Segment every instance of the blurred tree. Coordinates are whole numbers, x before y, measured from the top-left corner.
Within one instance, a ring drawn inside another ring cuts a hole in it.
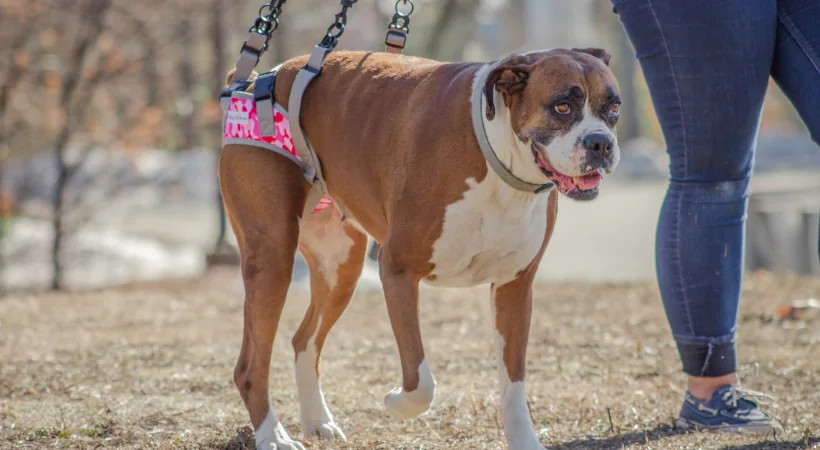
[[[213,102],[217,100],[225,85],[226,68],[228,64],[225,52],[225,46],[227,41],[228,31],[226,21],[227,4],[225,0],[211,0],[212,15],[210,25],[211,44],[213,55],[213,61],[211,73],[212,79],[211,91]],[[214,248],[207,256],[208,265],[219,263],[239,264],[238,251],[227,243],[228,230],[225,210],[220,191],[217,188],[215,198],[218,223],[217,239]],[[221,111],[214,122],[212,128],[216,133],[210,133],[209,146],[215,149],[217,160],[221,146]],[[281,29],[274,42],[278,42],[282,35]],[[272,50],[282,50],[276,48],[273,44]],[[219,104],[215,104],[214,108],[219,108]]]
[[[62,288],[62,269],[63,229],[65,190],[68,180],[76,167],[70,167],[66,157],[66,149],[78,123],[82,123],[88,110],[88,97],[76,99],[76,94],[82,90],[94,89],[94,84],[99,81],[92,78],[84,78],[89,51],[99,38],[103,30],[103,25],[111,0],[90,0],[81,7],[80,12],[88,22],[77,28],[77,36],[69,57],[65,62],[60,83],[61,87],[58,106],[62,120],[62,124],[54,144],[58,175],[54,195],[52,263],[53,271],[51,288],[55,290]],[[97,74],[105,73],[99,70]]]
[[[616,15],[612,11],[611,3],[605,2],[596,2],[592,6],[592,16],[595,23],[594,27],[599,33],[600,46],[606,47],[613,56],[611,63],[611,67],[618,80],[622,101],[625,106],[621,111],[617,132],[620,140],[624,142],[639,136],[640,132],[640,122],[638,114],[638,107],[639,101],[636,89],[636,71],[637,63],[634,50]]]
[[[176,110],[180,121],[181,141],[182,149],[189,150],[194,148],[197,143],[197,138],[194,112],[196,107],[196,101],[194,95],[195,84],[194,51],[196,47],[195,22],[189,19],[196,12],[197,3],[184,0],[177,0],[177,8],[179,12],[176,26],[178,43],[177,49],[178,74],[179,78],[178,89],[178,95],[176,101]]]
[[[463,52],[467,42],[475,34],[475,14],[482,2],[471,0],[443,0],[438,15],[430,31],[425,51],[423,56],[446,61],[457,61],[463,59]],[[432,6],[432,3],[425,3],[425,7]]]
[[[25,213],[52,222],[54,241],[38,244],[38,252],[51,255],[55,274],[53,286],[59,288],[64,255],[62,250],[75,231],[136,182],[102,163],[90,168],[94,156],[129,158],[133,175],[147,148],[170,152],[201,146],[219,150],[221,114],[217,96],[262,1],[198,0],[77,0],[68,3],[63,0],[0,0],[0,135],[0,188],[7,188],[7,165],[25,160],[42,160],[46,154],[53,165],[22,181],[9,196],[0,191],[0,204],[13,197],[29,206]],[[516,51],[563,46],[594,46],[607,48],[614,56],[612,66],[621,84],[625,106],[619,130],[622,140],[644,133],[662,139],[636,61],[609,2],[594,0],[417,0],[406,54],[445,60],[497,58]],[[309,52],[327,28],[338,7],[338,0],[291,0],[285,7],[283,20],[259,69],[263,70],[290,57]],[[341,48],[375,50],[383,48],[384,30],[393,11],[395,0],[372,0],[353,7]],[[801,129],[790,105],[775,95],[764,115],[763,128],[785,130]],[[220,210],[217,247],[223,246],[229,230]],[[163,186],[169,196],[181,190]],[[53,214],[38,205],[53,206]]]

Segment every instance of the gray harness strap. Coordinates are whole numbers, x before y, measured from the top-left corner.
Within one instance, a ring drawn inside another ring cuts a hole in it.
[[[268,38],[267,36],[252,31],[243,46],[240,55],[235,66],[236,68],[233,80],[240,81],[248,80],[258,62],[261,55],[264,51]]]
[[[312,186],[309,192],[303,216],[311,212],[324,194],[330,196],[318,156],[310,144],[307,136],[301,124],[301,110],[303,97],[306,90],[315,77],[320,74],[325,59],[331,49],[316,45],[313,50],[306,65],[297,75],[292,86],[288,102],[288,115],[291,125],[291,133],[294,146],[301,159],[306,178],[311,180]],[[333,205],[341,212],[342,216],[346,216],[346,210],[335,200]]]
[[[324,194],[317,184],[313,184],[309,190],[308,194],[302,215],[303,218],[308,216],[312,212],[319,202]],[[333,205],[342,212],[344,216],[344,212],[338,204],[338,202],[334,201]]]
[[[260,75],[255,79],[254,100],[259,122],[260,136],[267,137],[275,136],[274,119],[274,103],[275,105],[274,95],[275,83],[278,72],[283,64],[280,64],[272,69],[271,71]]]
[[[306,176],[312,176],[314,183],[318,183],[322,193],[328,194],[327,188],[319,160],[307,137],[301,124],[301,115],[302,99],[307,88],[315,77],[321,73],[323,63],[329,51],[328,49],[317,45],[312,52],[306,66],[298,73],[292,86],[288,103],[288,115],[292,125],[298,130],[291,133],[295,149],[301,158]]]
[[[553,188],[554,184],[550,182],[543,184],[532,183],[521,179],[516,176],[501,162],[491,146],[483,121],[484,113],[484,102],[483,87],[490,71],[488,71],[481,76],[472,93],[471,111],[473,130],[483,155],[488,164],[501,179],[510,186],[517,190],[527,192],[538,193],[545,192]]]

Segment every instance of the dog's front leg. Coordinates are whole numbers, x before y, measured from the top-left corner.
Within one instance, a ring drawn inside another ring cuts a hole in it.
[[[497,346],[499,381],[500,387],[500,410],[508,445],[511,450],[539,450],[544,448],[540,443],[533,427],[526,399],[525,379],[526,354],[532,305],[532,273],[501,286],[491,285],[491,297],[494,309]]]
[[[384,289],[388,312],[395,338],[397,342],[403,375],[403,386],[392,390],[385,398],[385,405],[388,412],[393,418],[406,419],[418,416],[428,409],[434,397],[436,383],[433,377],[425,357],[420,332],[418,316],[418,289],[419,279],[407,269],[405,265],[394,258],[389,246],[385,246],[379,256],[380,276]]]

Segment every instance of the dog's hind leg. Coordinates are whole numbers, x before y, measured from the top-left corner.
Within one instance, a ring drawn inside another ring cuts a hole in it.
[[[328,441],[337,438],[346,439],[345,435],[334,421],[326,403],[319,380],[319,367],[322,348],[328,333],[347,307],[361,273],[367,246],[367,236],[352,225],[343,221],[340,213],[334,206],[306,216],[302,223],[299,248],[309,266],[311,291],[311,301],[304,318],[292,341],[296,359],[296,379],[300,403],[302,430],[305,437],[317,436]]]
[[[308,186],[300,170],[285,158],[266,150],[251,146],[231,145],[221,150],[219,175],[221,190],[227,212],[239,244],[242,274],[245,288],[244,329],[241,349],[234,373],[234,380],[256,429],[256,449],[305,450],[301,443],[291,439],[277,418],[269,398],[269,372],[272,347],[291,278],[294,259],[299,237],[299,224],[306,199]]]

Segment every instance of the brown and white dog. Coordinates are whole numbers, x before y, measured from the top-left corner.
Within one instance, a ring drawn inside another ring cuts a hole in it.
[[[497,340],[501,395],[500,410],[510,449],[541,449],[526,404],[524,380],[533,280],[556,220],[558,193],[537,194],[515,190],[488,168],[471,125],[471,93],[482,89],[483,122],[493,149],[507,168],[520,179],[541,184],[551,180],[562,194],[581,200],[596,198],[602,175],[618,165],[619,152],[614,131],[620,103],[616,80],[607,66],[609,57],[602,49],[545,51],[514,55],[495,64],[447,63],[381,53],[333,52],[303,99],[302,124],[322,163],[329,192],[348,217],[332,207],[302,218],[309,187],[299,169],[289,160],[265,149],[231,144],[222,150],[219,174],[225,207],[238,240],[246,295],[243,340],[234,378],[256,431],[257,448],[303,449],[301,442],[291,439],[275,416],[267,391],[272,345],[290,282],[296,250],[301,251],[310,269],[311,304],[292,341],[296,356],[296,376],[304,435],[344,439],[325,402],[318,378],[319,359],[327,334],[347,306],[362,270],[368,234],[382,244],[379,266],[388,312],[398,346],[403,374],[402,384],[385,397],[386,410],[395,418],[410,418],[427,411],[433,399],[436,383],[425,358],[419,327],[417,302],[420,281],[443,286],[467,286],[490,283]],[[287,99],[296,73],[306,64],[306,56],[285,62],[278,76],[274,98]]]

